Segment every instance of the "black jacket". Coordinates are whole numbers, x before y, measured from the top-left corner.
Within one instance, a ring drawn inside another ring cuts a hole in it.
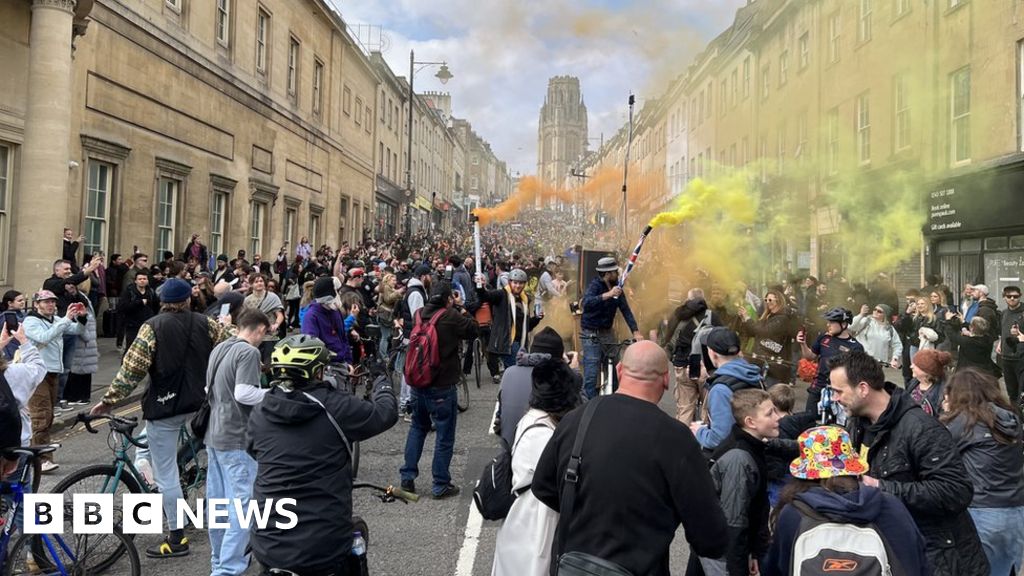
[[[325,414],[325,410],[298,391],[276,387],[268,392],[260,404],[253,409],[248,422],[248,453],[257,461],[258,469],[253,489],[253,501],[263,504],[266,500],[295,499],[295,504],[291,509],[299,519],[292,530],[277,528],[276,523],[287,523],[289,519],[273,512],[266,530],[252,529],[250,540],[254,556],[265,565],[305,573],[337,568],[350,553],[352,538],[352,476],[350,455],[339,434]],[[391,428],[398,421],[397,402],[387,378],[378,378],[371,401],[336,391],[322,383],[312,385],[305,391],[319,400],[335,419],[350,442],[366,440]]]
[[[977,309],[976,316],[983,318],[989,323],[989,333],[994,337],[998,337],[1001,332],[1001,314],[994,300],[986,297],[985,299],[980,301]]]
[[[926,551],[934,576],[984,575],[989,573],[988,564],[972,521],[966,510],[973,496],[972,484],[951,435],[938,420],[924,413],[903,390],[887,382],[884,389],[892,396],[888,407],[873,425],[862,418],[852,418],[849,423],[856,451],[864,445],[869,446],[868,459],[871,476],[880,479],[880,490],[898,497],[909,510],[926,541]]]
[[[74,301],[68,294],[65,288],[65,284],[73,284],[78,285],[90,278],[86,273],[78,272],[64,279],[53,275],[44,281],[43,289],[53,292],[57,297],[57,316],[64,316],[70,303]]]
[[[770,541],[768,521],[770,507],[767,492],[767,471],[764,443],[735,425],[730,437],[717,448],[713,456],[714,464],[711,469],[711,475],[720,499],[728,526],[728,547],[725,557],[728,574],[732,576],[744,576],[749,573],[748,558],[759,558],[767,551]]]
[[[162,313],[146,321],[155,335],[156,344],[149,370],[149,382],[141,401],[144,419],[157,420],[198,411],[205,398],[206,376],[208,361],[214,346],[210,336],[210,320],[204,315],[190,311]]]
[[[512,317],[509,299],[509,292],[504,289],[490,290],[479,288],[477,292],[480,303],[486,302],[491,305],[492,315],[491,333],[487,348],[488,352],[501,355],[511,354],[512,346],[511,336],[512,332]],[[520,341],[523,329],[528,333],[534,329],[541,319],[531,313],[528,300],[524,304],[524,313],[516,316],[517,327],[516,342]],[[529,339],[527,338],[524,349],[529,349]]]
[[[140,293],[136,286],[132,285],[122,295],[118,307],[118,312],[121,316],[124,328],[132,330],[136,330],[144,323],[159,312],[160,302],[153,288],[147,287],[145,293]]]
[[[1020,415],[992,404],[988,408],[995,413],[996,428],[1005,435],[1017,440],[1011,444],[1004,444],[996,440],[987,426],[979,421],[968,427],[967,418],[962,414],[955,416],[948,426],[963,460],[974,489],[974,495],[970,506],[981,508],[998,508],[1024,506],[1024,451],[1022,447],[1022,428]]]
[[[478,329],[477,322],[470,316],[466,316],[454,309],[448,308],[432,298],[424,307],[420,313],[423,322],[429,322],[435,314],[439,313],[443,314],[435,326],[438,342],[440,361],[440,368],[437,376],[431,386],[435,388],[441,388],[453,386],[458,383],[461,373],[461,364],[459,356],[459,349],[463,340],[471,339],[476,336]]]
[[[992,348],[995,337],[989,334],[985,334],[978,336],[965,336],[960,333],[962,325],[957,317],[945,323],[945,336],[951,343],[959,348],[957,371],[973,367],[996,377],[1000,377],[1000,369],[991,359]],[[1003,353],[1012,348],[1004,345]]]
[[[740,333],[745,336],[753,337],[755,345],[754,353],[761,356],[776,357],[789,362],[792,358],[792,344],[798,328],[798,320],[788,309],[783,312],[770,316],[763,320],[748,320],[740,326]],[[790,379],[790,366],[771,363],[768,370],[769,376],[787,383]]]
[[[710,311],[704,299],[698,298],[687,301],[675,310],[667,328],[666,333],[670,336],[679,330],[676,340],[672,358],[673,365],[678,367],[687,366],[699,369],[699,365],[694,366],[691,360],[693,339],[697,326],[705,316],[705,312],[711,314],[707,326],[721,326],[722,323],[715,312]],[[701,356],[706,355],[706,347],[701,346]],[[710,371],[714,371],[712,366]]]

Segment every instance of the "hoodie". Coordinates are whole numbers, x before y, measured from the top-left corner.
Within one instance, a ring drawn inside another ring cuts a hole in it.
[[[843,494],[832,492],[820,487],[814,487],[796,496],[796,498],[833,522],[861,526],[873,523],[893,554],[891,560],[901,568],[899,573],[910,574],[927,574],[927,569],[924,541],[911,516],[899,500],[874,488],[862,487],[858,490]],[[760,566],[762,576],[779,576],[793,573],[791,566],[793,551],[803,517],[802,513],[794,506],[785,506],[779,514],[775,528],[774,539],[766,557]]]
[[[1024,452],[1022,448],[1022,426],[1020,418],[1009,410],[990,404],[988,408],[995,413],[995,427],[1001,434],[1016,439],[1012,444],[1005,444],[996,440],[991,431],[984,423],[978,422],[968,428],[966,414],[958,414],[949,422],[948,426],[963,460],[974,489],[974,493],[970,506],[976,508],[999,508],[1024,506],[1024,477],[1020,474],[1024,464]]]
[[[716,371],[715,375],[706,382],[704,386],[708,389],[706,403],[707,423],[697,430],[696,438],[703,449],[713,450],[728,437],[735,422],[732,414],[731,399],[735,391],[751,388],[762,388],[760,369],[741,358],[722,364]]]
[[[298,517],[293,529],[277,528],[278,523],[289,525],[289,519],[273,511],[266,529],[253,529],[251,537],[252,550],[256,558],[265,565],[303,573],[329,570],[341,565],[350,552],[352,536],[352,481],[351,458],[347,442],[364,441],[391,428],[397,421],[397,403],[389,380],[382,376],[376,380],[371,401],[337,391],[320,381],[300,390],[275,387],[266,394],[262,402],[253,409],[248,422],[248,452],[256,461],[258,466],[252,500],[263,506],[271,499],[292,498],[296,503],[288,508]],[[343,440],[324,411],[329,411],[342,430],[347,440]],[[303,391],[317,399],[323,406],[304,396]]]

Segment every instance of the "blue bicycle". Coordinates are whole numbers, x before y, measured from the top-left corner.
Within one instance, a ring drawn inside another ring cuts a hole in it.
[[[16,537],[16,520],[19,510],[23,509],[25,489],[30,486],[30,473],[34,463],[40,455],[53,452],[59,445],[5,449],[0,457],[10,460],[25,459],[26,463],[17,479],[0,483],[0,493],[5,497],[0,538],[0,573],[5,576],[20,575],[72,576],[99,574],[111,569],[118,574],[137,576],[141,574],[141,565],[137,551],[131,539],[116,528],[110,534],[77,535],[71,534],[71,505],[65,505],[65,534],[36,535],[22,534]],[[114,556],[110,553],[115,550],[120,552]]]

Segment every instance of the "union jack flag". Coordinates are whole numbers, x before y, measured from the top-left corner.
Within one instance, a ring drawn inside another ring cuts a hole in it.
[[[628,259],[624,270],[619,279],[618,285],[620,288],[624,286],[626,280],[636,263],[639,254],[648,236],[652,230],[652,227],[648,225],[645,228],[636,246]]]

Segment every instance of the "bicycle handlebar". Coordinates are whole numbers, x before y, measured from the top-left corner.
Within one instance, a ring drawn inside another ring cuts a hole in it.
[[[92,415],[84,412],[77,413],[75,423],[82,423],[88,432],[96,435],[99,432],[91,426],[92,422],[105,419],[110,421],[111,428],[122,435],[127,441],[138,448],[144,449],[148,449],[148,443],[141,442],[137,440],[132,436],[132,431],[138,426],[138,419],[133,417],[127,418],[122,417],[111,414]]]

